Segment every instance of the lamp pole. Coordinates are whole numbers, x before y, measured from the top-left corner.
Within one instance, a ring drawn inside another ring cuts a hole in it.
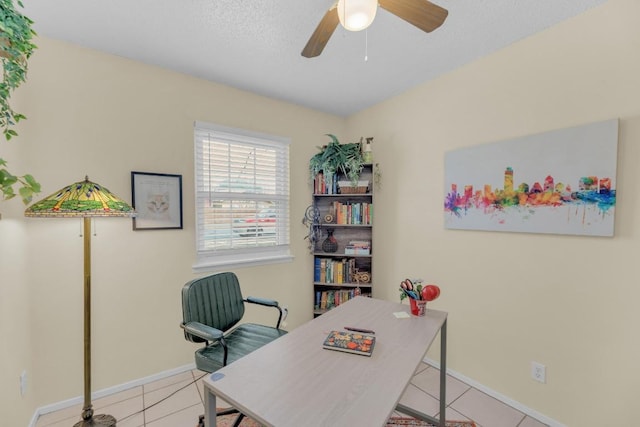
[[[84,404],[82,412],[82,420],[73,426],[78,427],[102,426],[109,427],[116,426],[116,420],[113,416],[105,414],[95,415],[94,417],[91,398],[91,218],[86,215],[83,219],[84,264],[84,368]]]

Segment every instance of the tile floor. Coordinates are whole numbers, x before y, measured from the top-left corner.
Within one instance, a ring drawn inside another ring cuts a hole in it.
[[[176,375],[99,399],[93,401],[95,414],[108,413],[117,419],[117,427],[195,427],[198,415],[204,413],[203,400],[203,388],[201,380],[193,383],[205,373],[195,370]],[[542,423],[452,377],[447,376],[447,418],[451,420],[472,420],[480,427],[546,427]],[[438,397],[439,389],[439,370],[423,363],[418,369],[401,400],[402,404],[436,417],[439,407]],[[79,419],[81,405],[75,406],[40,416],[35,427],[72,427]]]

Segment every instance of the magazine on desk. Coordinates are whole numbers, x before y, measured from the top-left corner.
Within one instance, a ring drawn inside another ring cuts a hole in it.
[[[326,349],[340,351],[367,356],[371,356],[375,343],[376,338],[372,335],[363,333],[355,332],[331,331],[323,343],[323,348]]]

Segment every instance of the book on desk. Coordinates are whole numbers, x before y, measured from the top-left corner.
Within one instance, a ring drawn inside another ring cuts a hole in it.
[[[339,351],[361,355],[367,356],[371,356],[375,344],[376,338],[375,336],[369,334],[356,332],[331,331],[324,341],[323,346],[324,349]]]

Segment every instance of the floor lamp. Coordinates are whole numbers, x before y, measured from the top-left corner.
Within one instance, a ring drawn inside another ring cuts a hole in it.
[[[91,400],[91,217],[133,217],[134,211],[130,205],[120,199],[103,186],[92,182],[86,176],[85,180],[67,186],[46,198],[30,206],[25,212],[26,217],[66,217],[83,219],[84,255],[84,404],[81,415],[82,419],[73,427],[104,426],[116,426],[116,419],[110,415],[94,415]]]

